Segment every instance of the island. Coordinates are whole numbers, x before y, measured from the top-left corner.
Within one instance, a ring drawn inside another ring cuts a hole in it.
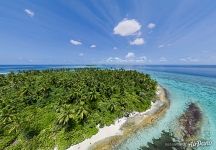
[[[144,74],[136,71],[120,69],[116,70],[88,68],[76,69],[58,69],[23,71],[16,73],[11,72],[5,75],[0,75],[0,147],[3,149],[53,149],[63,150],[68,148],[72,145],[80,143],[98,133],[101,128],[108,126],[116,122],[120,118],[129,117],[129,127],[130,125],[130,116],[139,113],[144,112],[152,107],[162,106],[160,102],[156,102],[158,85],[156,81],[152,79],[148,74]],[[150,113],[154,114],[156,109],[151,109]],[[136,119],[143,119],[136,116]],[[154,116],[151,120],[157,118]],[[152,106],[153,102],[156,105]]]

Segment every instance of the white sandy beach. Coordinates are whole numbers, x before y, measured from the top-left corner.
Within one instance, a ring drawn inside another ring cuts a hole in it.
[[[80,143],[72,146],[66,150],[88,150],[90,146],[99,141],[104,139],[108,137],[116,136],[117,135],[121,135],[122,133],[122,132],[121,128],[124,123],[129,119],[127,118],[131,118],[137,115],[141,114],[142,113],[134,112],[129,114],[129,117],[123,117],[115,121],[115,123],[110,125],[111,126],[106,126],[102,128],[99,128],[99,129],[98,133],[92,136],[91,138],[87,139]]]
[[[82,142],[72,146],[66,150],[88,150],[91,146],[99,141],[100,141],[106,138],[118,135],[122,135],[123,134],[123,130],[122,132],[121,128],[130,118],[136,118],[134,117],[141,118],[146,117],[152,115],[162,106],[164,102],[161,100],[156,100],[154,104],[152,101],[151,108],[147,110],[144,112],[136,112],[130,113],[129,117],[123,117],[115,121],[115,123],[109,126],[106,126],[102,128],[99,128],[99,129],[98,133],[94,135],[90,138],[85,140]],[[161,92],[159,87],[158,90],[156,94],[157,94],[159,98]],[[141,120],[142,122],[142,119]]]

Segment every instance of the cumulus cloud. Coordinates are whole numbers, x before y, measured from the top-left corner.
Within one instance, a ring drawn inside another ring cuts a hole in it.
[[[149,60],[146,56],[142,56],[138,58],[134,61],[137,63],[142,63],[151,62],[151,60]]]
[[[167,58],[163,57],[160,57],[159,61],[162,62],[167,62],[168,61]]]
[[[178,60],[182,61],[187,62],[187,59],[185,58],[181,58]]]
[[[181,58],[178,60],[185,62],[198,62],[199,60],[195,58],[189,57],[185,57],[187,58]]]
[[[82,45],[82,42],[74,40],[70,40],[70,43],[74,45]]]
[[[145,42],[143,38],[136,38],[135,40],[131,41],[130,40],[130,45],[143,45]]]
[[[28,16],[33,17],[35,15],[33,11],[29,9],[25,9],[24,11]]]
[[[117,50],[118,48],[117,47],[113,47],[113,50]]]
[[[118,57],[110,57],[105,61],[108,63],[121,63],[126,62],[126,61]]]
[[[163,48],[165,46],[162,44],[157,47],[159,48]]]
[[[114,57],[108,57],[110,58],[106,59],[106,63],[119,64],[139,64],[148,63],[152,61],[145,56],[137,57],[134,53],[130,52],[128,52],[125,57],[126,58]]]
[[[125,18],[125,19],[119,22],[116,27],[115,26],[113,30],[114,34],[117,34],[121,36],[126,36],[133,35],[139,33],[140,28],[141,30],[141,26],[140,24],[137,20],[133,19],[129,19],[131,20]]]
[[[82,56],[80,57],[84,56],[84,53],[79,53],[79,56]]]
[[[127,59],[134,59],[135,58],[135,54],[131,52],[130,52],[124,57]]]
[[[92,48],[95,48],[97,46],[93,44],[94,45],[89,46]]]
[[[150,29],[152,29],[156,27],[156,24],[152,23],[150,23],[146,26]]]

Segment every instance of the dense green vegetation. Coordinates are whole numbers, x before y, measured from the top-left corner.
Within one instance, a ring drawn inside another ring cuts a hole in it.
[[[83,69],[76,69],[74,70],[64,69],[58,70],[32,71],[14,73],[10,73],[6,75],[0,75],[0,149],[24,149],[28,150],[39,149],[52,149],[57,145],[59,149],[64,149],[69,147],[70,145],[78,143],[98,132],[96,125],[100,124],[100,126],[109,125],[116,119],[123,116],[132,111],[143,111],[149,108],[151,102],[154,98],[156,89],[156,82],[150,78],[150,76],[135,71],[115,70]]]

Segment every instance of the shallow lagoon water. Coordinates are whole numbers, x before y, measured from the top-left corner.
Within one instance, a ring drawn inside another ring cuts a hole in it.
[[[116,149],[123,150],[136,150],[142,146],[147,144],[147,142],[151,142],[153,138],[158,138],[160,135],[162,130],[167,130],[172,129],[175,125],[177,119],[183,112],[185,108],[187,103],[191,102],[197,102],[199,105],[203,113],[204,119],[200,138],[206,140],[210,140],[214,143],[210,146],[206,147],[200,147],[197,149],[206,150],[215,150],[216,146],[216,66],[115,66],[97,66],[103,68],[122,68],[131,70],[135,70],[149,74],[161,85],[168,90],[171,103],[169,109],[164,116],[157,121],[154,125],[141,130],[129,138]],[[70,68],[85,67],[85,65],[78,66],[74,65],[69,65],[65,66],[61,65],[52,65],[20,66],[0,66],[0,73],[6,73],[11,71],[26,70],[40,70],[54,68]]]
[[[139,68],[135,69],[142,72],[149,73],[153,78],[157,80],[159,84],[160,84],[168,90],[171,103],[169,109],[165,115],[156,122],[153,126],[145,128],[146,129],[141,130],[132,136],[116,149],[123,150],[135,150],[142,146],[147,144],[147,142],[151,142],[153,138],[159,138],[162,130],[166,130],[173,129],[175,126],[177,118],[182,114],[185,108],[187,103],[192,102],[197,102],[201,109],[204,117],[202,129],[200,137],[201,140],[206,140],[214,142],[211,146],[203,147],[198,147],[198,149],[207,150],[215,150],[216,144],[216,78],[214,78],[212,72],[216,73],[216,68],[212,68],[211,76],[207,78],[206,73],[203,77],[201,73],[194,75],[190,75],[187,73],[173,73],[167,68],[168,71],[157,71],[157,67],[154,72],[154,68],[150,71],[149,69],[145,70],[145,68]]]

